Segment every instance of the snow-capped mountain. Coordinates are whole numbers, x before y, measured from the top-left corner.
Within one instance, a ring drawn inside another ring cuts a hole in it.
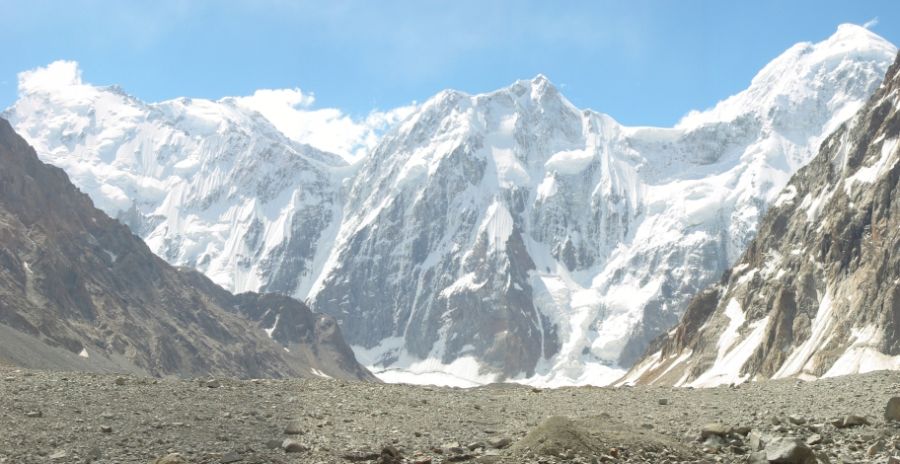
[[[346,335],[365,362],[414,371],[440,370],[468,376],[476,364],[507,377],[548,384],[609,381],[642,354],[651,340],[674,325],[691,297],[721,275],[737,258],[756,232],[758,219],[795,170],[811,159],[822,139],[859,108],[877,87],[897,48],[865,29],[847,24],[824,42],[797,44],[756,75],[749,89],[705,112],[692,114],[672,129],[624,127],[605,115],[576,108],[543,76],[492,93],[473,96],[447,90],[433,98],[384,139],[363,164],[347,200],[344,221],[323,273],[308,298],[314,308],[342,319]]]
[[[403,373],[443,372],[470,381],[490,381],[499,376],[539,384],[604,383],[612,380],[643,353],[649,342],[675,325],[693,295],[714,281],[738,258],[756,232],[758,220],[794,172],[811,159],[823,139],[861,107],[877,87],[897,48],[864,28],[846,24],[824,42],[796,44],[762,70],[747,89],[706,111],[691,113],[675,128],[623,127],[609,116],[573,107],[543,75],[482,96],[446,90],[420,106],[387,134],[364,160],[353,166],[284,137],[259,115],[227,99],[218,102],[182,100],[146,105],[108,87],[20,85],[21,98],[6,114],[45,159],[60,166],[107,211],[122,218],[160,254],[175,263],[193,265],[233,290],[262,289],[304,297],[315,309],[335,316],[362,361],[385,368],[384,379],[415,380]]]
[[[352,171],[342,158],[295,142],[278,131],[268,120],[231,97],[218,101],[184,98],[153,104],[143,103],[115,87],[97,87],[83,83],[76,62],[54,62],[49,67],[20,74],[20,98],[4,115],[35,148],[43,160],[64,169],[79,188],[89,194],[99,208],[128,225],[153,251],[171,263],[196,268],[221,285],[233,291],[263,290],[288,294],[304,294],[304,283],[312,280],[317,255],[327,255],[330,239],[341,220],[341,179]]]
[[[795,377],[805,379],[867,372],[880,369],[900,369],[900,205],[897,201],[900,184],[900,55],[881,86],[863,110],[825,140],[817,157],[793,177],[764,217],[758,235],[738,263],[716,284],[693,300],[679,325],[656,343],[655,348],[623,378],[622,383],[652,383],[700,386],[739,383],[752,379]]]
[[[332,317],[312,312],[302,303],[283,296],[252,293],[232,295],[193,269],[172,267],[157,256],[125,226],[94,207],[90,198],[77,190],[61,169],[40,162],[34,150],[0,118],[0,364],[48,369],[126,372],[164,376],[194,377],[204,375],[224,375],[242,377],[331,377],[374,381],[372,374],[359,365]],[[271,317],[282,320],[276,330],[269,330]]]

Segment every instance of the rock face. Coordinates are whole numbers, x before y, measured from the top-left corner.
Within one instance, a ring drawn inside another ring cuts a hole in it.
[[[875,369],[900,369],[900,202],[896,202],[900,172],[900,58],[890,68],[881,86],[861,111],[828,138],[815,159],[792,178],[762,221],[759,233],[735,267],[725,273],[720,282],[693,300],[680,324],[657,342],[649,355],[626,376],[625,382],[689,385],[712,385],[757,379],[796,376],[804,379],[864,372]]]
[[[129,224],[158,254],[173,263],[195,267],[230,289],[275,291],[305,299],[314,309],[333,315],[366,363],[397,369],[443,370],[480,381],[514,377],[541,384],[604,383],[617,377],[642,354],[650,341],[676,324],[691,298],[735,262],[757,231],[758,219],[795,171],[811,159],[823,139],[850,116],[872,95],[897,48],[863,28],[845,25],[823,43],[796,45],[761,70],[747,90],[704,112],[690,114],[675,128],[625,128],[608,116],[572,106],[543,75],[482,96],[445,91],[425,103],[381,141],[365,160],[349,169],[335,157],[292,143],[256,114],[246,112],[227,99],[217,102],[182,99],[148,106],[115,90],[89,86],[74,78],[57,87],[26,82],[20,100],[7,113],[46,160],[72,172],[76,183],[109,212]]]
[[[43,164],[5,120],[0,120],[0,321],[0,358],[9,364],[28,367],[104,371],[124,371],[155,375],[197,376],[205,373],[244,377],[325,376],[372,379],[370,374],[356,362],[331,317],[314,314],[301,303],[279,296],[248,294],[233,296],[193,270],[173,268],[158,257],[125,226],[93,207],[91,200],[72,185],[62,170]],[[271,338],[265,332],[271,314],[286,322],[272,324]]]

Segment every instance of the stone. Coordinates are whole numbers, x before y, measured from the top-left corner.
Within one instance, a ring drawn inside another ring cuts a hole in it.
[[[708,436],[703,442],[703,446],[711,450],[717,450],[723,446],[723,436],[713,434]]]
[[[282,444],[282,440],[270,439],[272,440],[268,440],[265,444],[266,448],[271,449],[275,449],[280,448]]]
[[[294,422],[287,425],[284,430],[284,434],[291,435],[298,435],[306,433],[299,423]]]
[[[100,448],[96,446],[93,446],[86,452],[85,457],[88,463],[101,459],[102,456],[102,452]]]
[[[462,462],[472,460],[475,456],[471,454],[463,453],[465,454],[455,454],[448,457],[447,457],[446,461],[449,462]]]
[[[763,450],[765,446],[765,442],[763,440],[762,436],[757,432],[754,431],[749,434],[748,439],[748,445],[751,451],[759,451]]]
[[[221,386],[221,382],[218,380],[214,379],[212,380],[206,381],[204,384],[205,387],[210,388],[218,388]]]
[[[343,459],[352,462],[357,462],[374,461],[380,458],[380,454],[375,452],[367,451],[349,451],[339,455]]]
[[[709,437],[714,435],[724,437],[730,433],[731,429],[730,427],[720,423],[710,423],[703,426],[701,430],[701,439],[705,440]]]
[[[112,427],[108,425],[101,425],[99,428],[102,433],[112,433]]]
[[[54,460],[61,460],[67,458],[68,454],[65,450],[60,450],[48,455],[49,459]]]
[[[805,440],[807,444],[811,446],[814,445],[818,444],[822,442],[822,436],[818,434],[815,434],[811,435]]]
[[[768,462],[765,451],[755,451],[750,454],[747,461],[751,464],[767,464]]]
[[[391,445],[387,445],[382,449],[380,457],[380,464],[400,464],[404,461],[398,449]]]
[[[116,386],[122,386],[126,384],[126,379],[123,377],[117,377],[114,382]]]
[[[29,418],[39,418],[44,416],[40,410],[34,410],[36,411],[32,411],[26,412],[25,416]]]
[[[296,453],[305,452],[309,450],[309,448],[301,443],[295,440],[291,439],[286,439],[282,442],[281,447],[285,452],[290,453]]]
[[[870,457],[873,457],[882,452],[885,448],[885,444],[883,440],[878,440],[867,448],[866,455]]]
[[[841,428],[845,428],[865,425],[869,425],[869,421],[865,417],[851,414],[844,417],[842,421],[840,426],[835,427]]]
[[[888,402],[885,411],[884,415],[885,421],[900,421],[900,397],[892,397]]]
[[[766,458],[770,463],[777,464],[816,464],[817,460],[814,453],[807,445],[797,438],[787,437],[774,439],[765,447]]]
[[[661,405],[667,405],[669,404],[669,400],[666,398],[662,398],[658,399],[658,404]]]
[[[793,424],[796,425],[802,425],[806,423],[806,419],[800,416],[796,415],[789,415],[788,417],[788,421]]]
[[[489,440],[488,443],[492,448],[499,449],[503,449],[509,447],[512,443],[512,439],[508,437],[498,438]]]
[[[176,453],[171,453],[157,459],[153,464],[187,464],[187,462],[180,454]]]
[[[222,464],[229,464],[242,461],[244,457],[235,452],[228,452],[218,461]]]
[[[445,444],[440,447],[448,453],[454,453],[459,454],[464,453],[465,450],[462,447],[458,442],[450,442]]]

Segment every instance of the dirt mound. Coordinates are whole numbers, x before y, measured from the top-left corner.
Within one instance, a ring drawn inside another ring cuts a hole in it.
[[[624,459],[639,457],[644,458],[686,458],[690,453],[682,445],[665,436],[652,431],[648,428],[637,428],[614,420],[605,414],[599,416],[575,419],[561,416],[550,416],[513,446],[512,452],[520,457],[527,458],[539,456],[572,459],[578,457],[587,458],[607,455],[611,458]]]

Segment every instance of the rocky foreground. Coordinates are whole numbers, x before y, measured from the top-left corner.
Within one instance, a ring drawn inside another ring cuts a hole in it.
[[[218,379],[172,380],[93,374],[32,371],[0,367],[0,463],[265,463],[426,463],[467,462],[487,463],[626,462],[671,463],[682,462],[851,462],[900,463],[900,420],[900,399],[900,372],[883,372],[808,382],[785,380],[700,390],[659,387],[533,389],[525,386],[498,384],[470,390],[329,380],[239,380]]]

